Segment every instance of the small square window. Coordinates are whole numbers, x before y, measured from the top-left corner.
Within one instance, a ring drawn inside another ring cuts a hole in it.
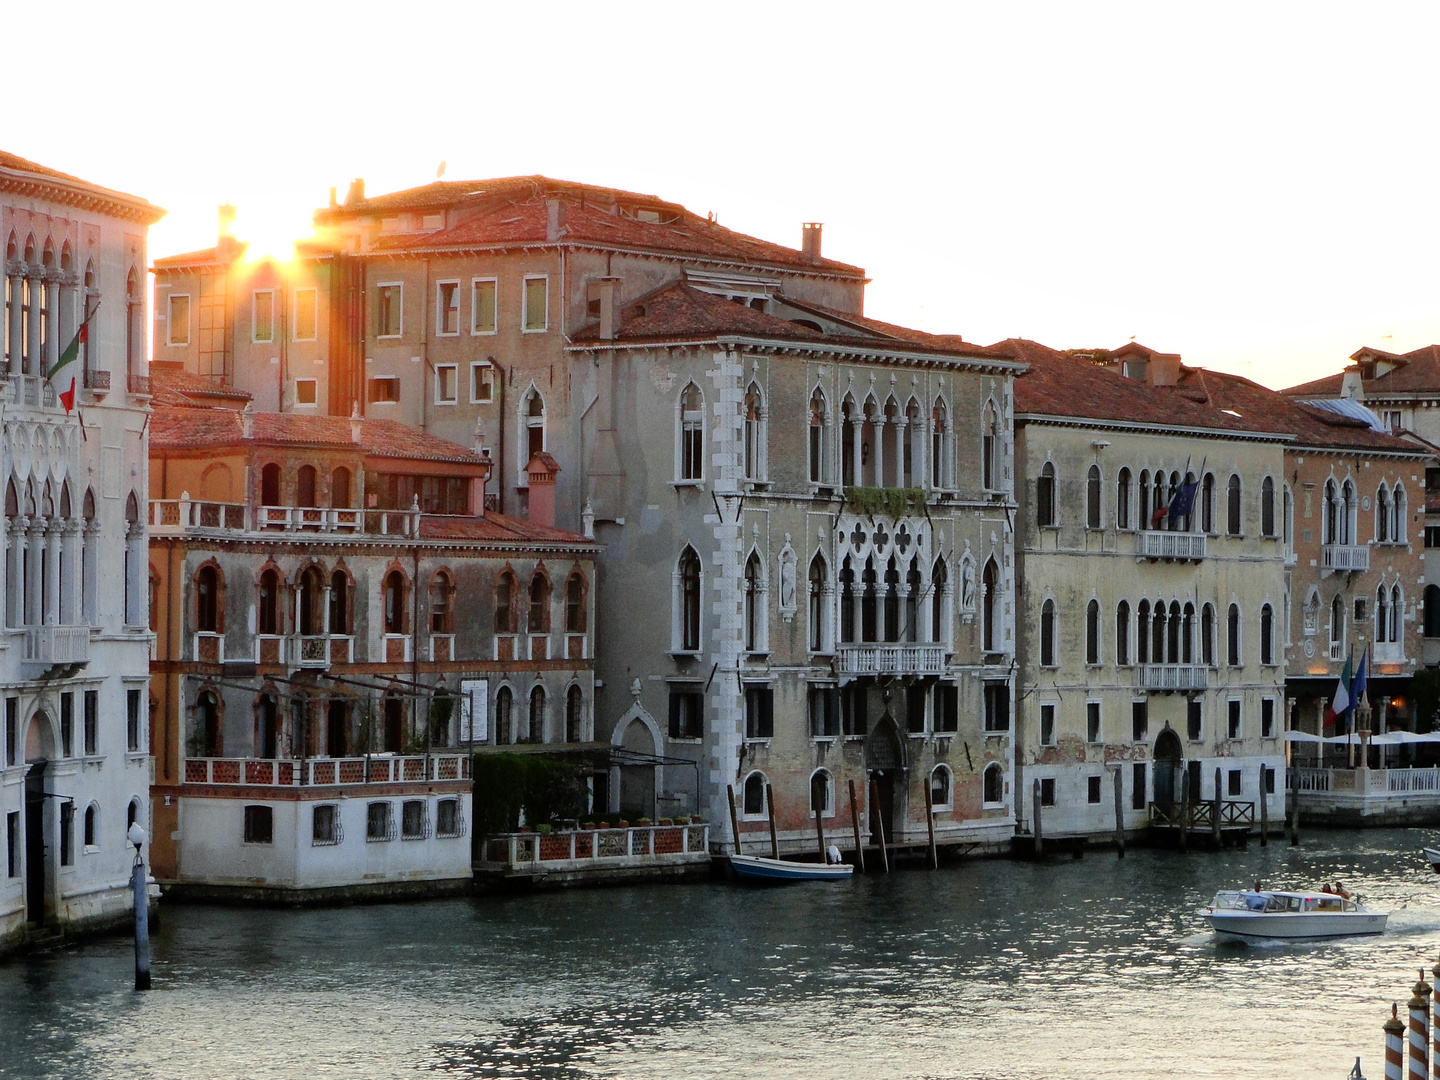
[[[745,738],[750,739],[771,739],[774,733],[773,716],[774,690],[767,686],[750,686],[745,688]]]
[[[190,297],[186,295],[171,295],[168,304],[168,344],[172,346],[183,346],[190,344],[190,332],[189,319]]]
[[[487,362],[471,363],[471,403],[487,403],[492,401],[494,397],[495,368]]]
[[[1275,768],[1262,766],[1264,788],[1265,794],[1274,794],[1276,789],[1276,772]]]
[[[403,285],[396,283],[391,284],[380,284],[378,288],[376,318],[376,333],[378,337],[401,337],[403,327],[402,303],[403,299]]]
[[[1242,770],[1228,770],[1228,794],[1231,796],[1239,796],[1242,792]]]
[[[127,751],[136,752],[141,749],[141,689],[127,689]]]
[[[1364,621],[1367,617],[1366,597],[1356,597],[1354,600],[1354,617],[1356,621]]]
[[[1046,746],[1055,746],[1055,717],[1056,705],[1048,704],[1040,704],[1040,744]]]
[[[934,725],[936,733],[954,733],[958,731],[958,688],[954,683],[944,682],[937,685],[935,689],[934,716]]]
[[[811,737],[826,738],[835,737],[839,732],[839,689],[833,686],[811,686],[808,691],[808,706]]]
[[[703,737],[703,694],[701,685],[678,685],[671,688],[669,699],[669,734],[672,739],[699,739]]]
[[[381,842],[394,840],[392,805],[388,800],[383,802],[372,802],[367,805],[367,842]]]
[[[438,282],[436,286],[436,334],[446,336],[459,334],[460,296],[460,282]]]
[[[317,380],[312,378],[295,380],[295,405],[300,406],[315,406],[317,402]]]
[[[474,279],[472,283],[472,334],[495,334],[497,329],[496,309],[497,283],[494,279]]]
[[[293,326],[294,340],[299,341],[315,340],[317,336],[317,290],[313,288],[295,289],[294,296],[294,322]]]
[[[1187,705],[1187,736],[1190,741],[1197,742],[1202,739],[1202,721],[1203,717],[1202,702],[1198,699],[1190,699]]]
[[[436,837],[454,838],[463,835],[463,819],[460,812],[460,804],[458,799],[442,799],[436,802]]]
[[[334,804],[315,805],[312,814],[312,846],[332,846],[340,843],[342,838],[338,806]]]
[[[398,403],[400,394],[399,379],[393,376],[373,377],[369,381],[369,392],[368,399],[370,403]]]
[[[524,299],[523,332],[545,332],[548,327],[548,280],[543,277],[531,277],[524,280]]]
[[[425,839],[428,834],[428,818],[425,800],[408,800],[402,803],[402,839],[408,840]]]
[[[253,293],[252,306],[252,341],[256,343],[268,343],[274,341],[274,293],[270,290],[260,290]]]
[[[1052,778],[1045,778],[1040,780],[1041,798],[1041,806],[1055,806],[1055,780]]]
[[[1099,702],[1087,702],[1086,709],[1086,720],[1087,742],[1092,744],[1101,742],[1101,710]]]
[[[273,844],[273,810],[270,806],[258,805],[247,805],[243,811],[243,841],[248,844]]]
[[[458,366],[453,364],[443,364],[435,366],[435,398],[436,404],[456,404],[458,399]]]
[[[1102,795],[1102,778],[1098,776],[1092,776],[1087,778],[1087,789],[1088,803],[1092,805],[1100,804]]]
[[[1010,689],[1008,683],[1000,682],[986,684],[984,688],[984,729],[988,732],[1009,732]]]
[[[1227,738],[1232,740],[1240,738],[1241,728],[1241,701],[1236,699],[1228,700],[1227,731]]]

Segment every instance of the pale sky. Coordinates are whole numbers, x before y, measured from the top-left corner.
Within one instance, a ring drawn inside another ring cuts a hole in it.
[[[1361,344],[1401,351],[1440,341],[1435,176],[1440,6],[1417,4],[767,4],[758,6],[609,3],[289,3],[67,5],[61,27],[53,4],[10,5],[4,17],[10,95],[0,148],[156,202],[170,213],[151,233],[152,258],[213,244],[218,202],[238,205],[237,235],[271,248],[303,232],[329,190],[362,176],[370,195],[432,181],[442,160],[449,180],[534,173],[657,194],[744,232],[798,247],[802,221],[824,221],[824,253],[868,270],[867,315],[983,343],[1020,335],[1057,347],[1144,344],[1278,387],[1336,371]]]

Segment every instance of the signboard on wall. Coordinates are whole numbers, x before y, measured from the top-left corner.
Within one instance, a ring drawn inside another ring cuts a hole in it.
[[[460,683],[460,716],[459,739],[462,745],[488,742],[488,679],[462,679]]]

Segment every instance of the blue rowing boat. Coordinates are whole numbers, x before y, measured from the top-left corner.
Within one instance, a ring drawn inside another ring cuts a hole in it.
[[[801,863],[743,854],[730,856],[730,863],[737,876],[745,879],[781,882],[812,881],[828,881],[848,879],[853,875],[853,867],[848,864]]]

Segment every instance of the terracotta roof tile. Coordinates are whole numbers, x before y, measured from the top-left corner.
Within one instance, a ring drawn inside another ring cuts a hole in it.
[[[453,227],[426,234],[383,237],[377,246],[383,249],[436,248],[547,242],[549,219],[548,200],[559,199],[564,207],[561,236],[565,241],[646,250],[719,260],[772,264],[863,277],[863,269],[831,259],[808,260],[799,250],[731,230],[679,206],[647,195],[535,176],[465,182],[445,181],[317,212],[316,221],[332,221],[348,217],[444,209],[479,211]],[[659,221],[639,221],[628,212],[636,205],[658,211]]]
[[[1390,395],[1421,393],[1440,393],[1440,345],[1431,344],[1401,355],[1367,347],[1359,350],[1350,358],[1356,360],[1377,358],[1395,365],[1392,369],[1383,374],[1363,380],[1363,389],[1366,396],[1384,397]],[[1287,396],[1316,398],[1339,396],[1343,383],[1343,373],[1337,373],[1320,379],[1287,388],[1281,392]]]
[[[137,196],[106,187],[37,163],[11,153],[0,151],[0,170],[43,178],[81,187],[96,196],[130,204],[131,210],[138,212],[152,223],[165,215],[164,210]]]
[[[149,368],[152,392],[152,407],[217,405],[239,409],[253,398],[249,392],[233,387],[222,386],[213,380],[186,371],[180,361],[151,361]]]
[[[491,512],[482,517],[425,515],[421,517],[420,534],[423,539],[450,540],[469,540],[503,542],[554,542],[572,544],[595,545],[595,541],[578,534],[552,527],[541,526],[519,518]]]

